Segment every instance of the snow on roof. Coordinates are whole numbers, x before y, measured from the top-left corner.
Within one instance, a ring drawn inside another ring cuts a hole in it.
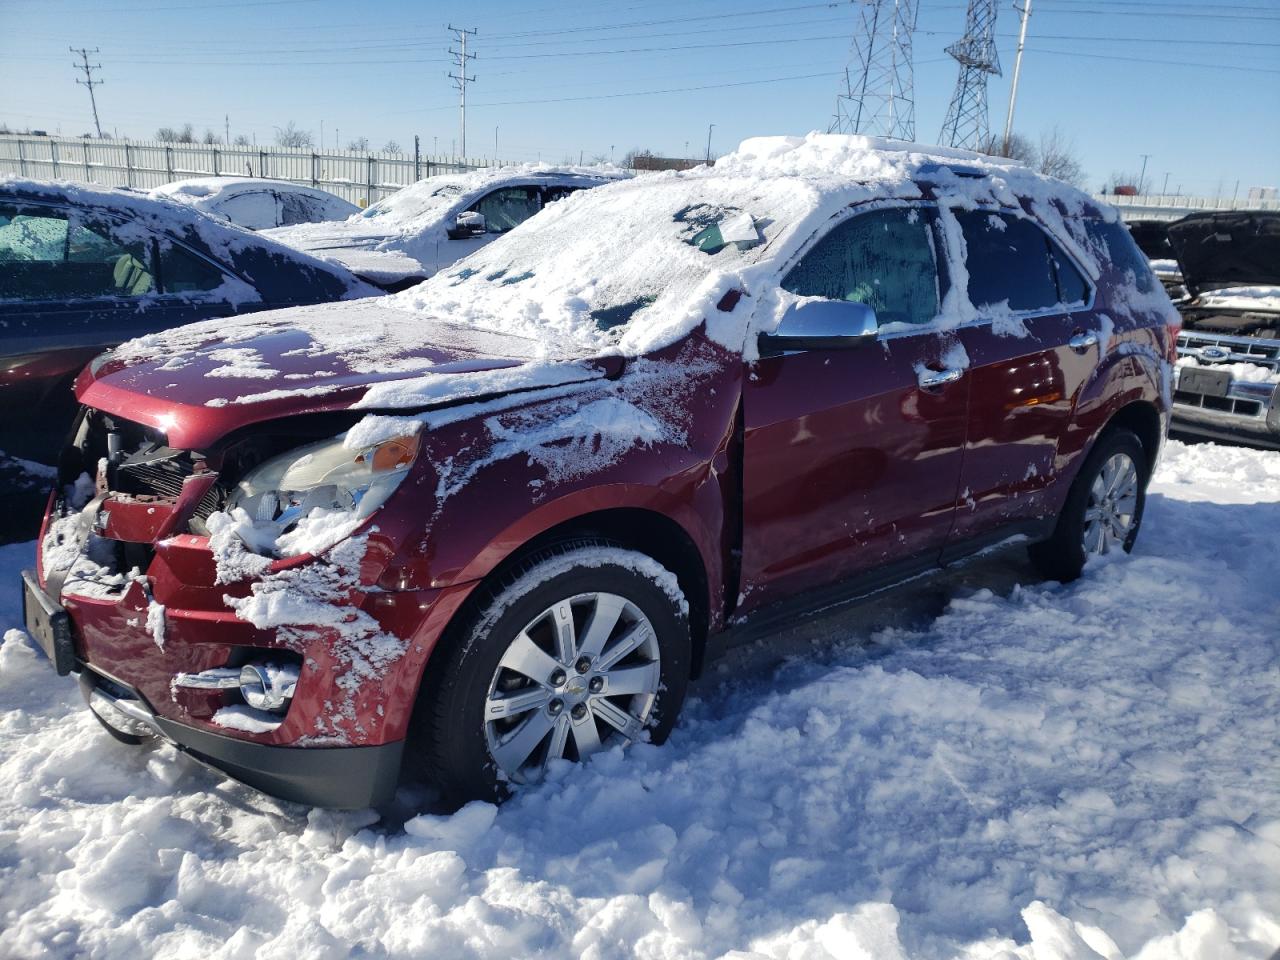
[[[1024,201],[1051,227],[1064,221],[1063,212],[1102,214],[1102,208],[1080,191],[1037,174],[1019,162],[967,152],[864,137],[813,133],[807,136],[754,138],[710,167],[645,175],[567,198],[474,255],[392,299],[395,304],[419,312],[540,339],[554,352],[616,349],[638,355],[672,343],[706,319],[710,336],[730,349],[743,349],[749,330],[772,329],[779,314],[774,297],[784,268],[825,223],[853,203],[888,198],[919,198],[926,180],[945,207],[969,207],[984,202],[1015,206]],[[745,230],[744,239],[710,250],[703,234],[711,226]],[[733,310],[716,309],[723,296],[733,288],[747,293]],[[1073,250],[1094,277],[1099,269],[1087,250]],[[954,323],[966,318],[958,301],[944,321]],[[1072,247],[1072,237],[1061,229],[1063,242]]]
[[[287,180],[264,177],[205,176],[174,181],[149,190],[149,196],[180,200],[186,202],[209,198],[225,199],[238,194],[263,190],[324,196],[342,202],[342,198],[325,190]],[[355,204],[347,204],[354,208]]]
[[[148,229],[179,237],[194,237],[216,256],[231,260],[248,249],[269,249],[274,255],[288,257],[323,272],[340,277],[352,292],[366,294],[375,292],[354,277],[346,268],[269,239],[224,220],[216,220],[194,209],[188,204],[126,188],[117,188],[66,180],[37,180],[0,174],[0,195],[19,195],[80,206],[95,207],[124,217]]]

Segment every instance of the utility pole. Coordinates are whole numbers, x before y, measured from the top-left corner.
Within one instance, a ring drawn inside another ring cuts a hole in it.
[[[1162,195],[1167,195],[1167,190],[1170,172],[1166,172],[1164,176],[1164,181],[1162,189]]]
[[[499,126],[495,124],[494,133],[494,162],[497,163],[498,155],[498,140]]]
[[[450,23],[448,29],[459,43],[460,49],[449,48],[449,53],[455,57],[456,75],[452,72],[448,75],[455,83],[460,94],[460,120],[462,159],[466,159],[466,125],[465,112],[467,84],[475,81],[476,77],[467,75],[467,61],[476,59],[476,53],[467,54],[467,37],[476,35],[477,29],[454,28]]]
[[[705,163],[710,164],[711,158],[711,143],[712,131],[715,125],[714,123],[710,123],[708,129],[707,142],[705,158]]]
[[[1026,37],[1028,21],[1031,12],[1032,0],[1025,0],[1025,6],[1021,7],[1014,6],[1021,14],[1021,23],[1011,86],[1010,96],[1003,139],[1002,152],[1005,156],[1009,153],[1017,92],[1020,76],[1020,72]]]
[[[1143,161],[1138,184],[1138,192],[1145,195],[1146,191],[1145,184],[1145,172],[1150,155],[1151,154],[1141,154]]]
[[[92,76],[92,70],[101,69],[101,63],[89,65],[88,58],[89,53],[99,53],[98,47],[91,50],[84,48],[69,48],[70,52],[77,53],[81,56],[81,63],[73,63],[73,67],[84,71],[85,80],[76,79],[76,83],[87,87],[90,95],[94,119],[98,138],[102,139],[102,132],[96,107],[96,100],[93,87],[104,83],[100,80],[94,80]]]
[[[229,130],[229,113],[224,114],[224,125],[225,138],[224,143],[230,147],[231,141]]]

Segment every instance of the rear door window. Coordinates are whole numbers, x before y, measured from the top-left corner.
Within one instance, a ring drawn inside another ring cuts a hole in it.
[[[289,226],[304,223],[316,222],[322,220],[323,216],[318,209],[319,202],[304,194],[288,192],[283,192],[278,195],[280,202],[280,225]]]
[[[798,296],[864,303],[875,309],[880,326],[892,323],[926,324],[939,315],[940,287],[932,237],[932,210],[894,207],[859,214],[834,227],[791,269],[782,282],[783,288]]]
[[[511,230],[540,211],[542,204],[541,191],[535,187],[510,187],[496,190],[482,198],[475,206],[475,210],[485,217],[486,225],[486,232],[500,234]]]
[[[156,291],[150,244],[146,236],[133,229],[52,207],[0,205],[0,299],[26,301],[69,301],[110,297],[132,298],[150,294]]]
[[[1016,312],[1033,312],[1052,309],[1059,303],[1057,280],[1050,256],[1050,240],[1041,228],[1030,220],[1005,213],[995,213],[985,210],[955,211],[963,233],[967,250],[966,263],[969,276],[969,299],[978,310],[1007,303],[1009,309]]]
[[[179,245],[168,241],[162,241],[160,245],[160,278],[165,294],[186,294],[212,291],[221,286],[226,278],[223,271]]]

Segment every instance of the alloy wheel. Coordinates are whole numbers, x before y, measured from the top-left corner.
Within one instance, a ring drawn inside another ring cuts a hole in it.
[[[542,611],[518,632],[503,655],[490,682],[483,721],[488,750],[503,778],[516,783],[537,780],[552,759],[582,760],[607,746],[636,739],[645,727],[659,691],[661,673],[658,640],[652,624],[636,604],[617,594],[592,592],[569,597]]]
[[[1138,469],[1128,453],[1118,452],[1106,460],[1091,486],[1084,516],[1082,543],[1086,555],[1106,555],[1116,548],[1123,549],[1135,525],[1139,488]]]

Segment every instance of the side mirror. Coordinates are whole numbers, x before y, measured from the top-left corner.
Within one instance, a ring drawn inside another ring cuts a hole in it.
[[[792,351],[850,349],[862,346],[875,339],[878,326],[875,310],[866,304],[849,301],[823,300],[814,299],[795,303],[786,310],[776,330],[772,333],[762,333],[757,340],[760,356],[776,355]]]
[[[455,225],[446,232],[450,239],[461,239],[483,235],[487,228],[486,220],[483,214],[473,211],[464,211],[456,216]]]

